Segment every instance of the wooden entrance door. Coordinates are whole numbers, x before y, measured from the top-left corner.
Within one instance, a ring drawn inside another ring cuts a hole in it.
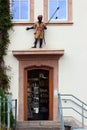
[[[26,86],[27,84],[26,91],[26,99],[25,104],[26,102],[25,107],[26,105],[25,109],[26,107],[25,114],[25,120],[52,120],[53,102],[53,95],[52,91],[53,93],[52,86],[52,70],[40,68],[35,68],[37,69],[31,69],[27,70],[26,75],[27,73],[27,82]]]

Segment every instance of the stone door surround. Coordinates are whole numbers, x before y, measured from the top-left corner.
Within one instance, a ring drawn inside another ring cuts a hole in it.
[[[59,71],[58,73],[59,66],[59,62],[58,62],[60,58],[64,53],[64,50],[53,50],[35,49],[31,49],[29,50],[16,50],[12,51],[14,57],[15,56],[19,62],[19,84],[18,101],[18,119],[19,121],[23,121],[26,120],[26,115],[25,117],[26,113],[26,106],[25,104],[27,103],[26,98],[26,89],[27,83],[26,85],[27,81],[26,76],[27,70],[31,69],[35,68],[33,69],[37,68],[49,70],[50,74],[50,88],[51,94],[50,98],[53,98],[49,100],[51,101],[52,100],[51,104],[50,102],[50,107],[52,107],[52,110],[51,108],[50,113],[49,120],[52,120],[57,121],[58,119],[58,97],[57,93],[59,88],[58,83]]]

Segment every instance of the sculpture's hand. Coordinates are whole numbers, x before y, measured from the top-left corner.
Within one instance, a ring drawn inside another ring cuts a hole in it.
[[[31,28],[27,27],[26,30],[29,30]]]
[[[44,29],[47,30],[47,28],[48,27],[44,26]]]

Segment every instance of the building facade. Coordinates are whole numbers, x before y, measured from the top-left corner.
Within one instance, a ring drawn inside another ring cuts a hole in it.
[[[87,87],[87,58],[86,60],[87,52],[87,31],[86,27],[87,27],[86,9],[87,1],[79,0],[29,0],[21,1],[23,0],[18,0],[19,4],[17,1],[11,2],[11,9],[13,16],[13,25],[14,23],[13,29],[9,33],[10,39],[10,43],[5,61],[6,65],[11,67],[11,71],[8,72],[11,78],[11,90],[13,97],[18,100],[18,120],[24,121],[25,120],[58,120],[58,92],[61,93],[73,94],[87,103],[86,85]],[[35,30],[31,30],[27,31],[25,27],[31,27],[36,20],[38,15],[43,15],[43,20],[46,24],[47,28],[45,31],[45,39],[46,45],[43,41],[43,47],[39,49],[39,43],[37,44],[37,48],[32,48],[34,40],[34,34]],[[34,105],[32,109],[32,104]]]

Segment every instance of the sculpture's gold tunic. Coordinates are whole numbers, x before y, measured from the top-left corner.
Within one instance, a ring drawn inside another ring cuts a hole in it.
[[[41,23],[36,22],[35,24],[34,22],[34,27],[36,30],[37,31],[33,34],[35,34],[35,38],[38,39],[43,39],[44,37],[44,27],[46,26],[45,23],[41,22]]]

